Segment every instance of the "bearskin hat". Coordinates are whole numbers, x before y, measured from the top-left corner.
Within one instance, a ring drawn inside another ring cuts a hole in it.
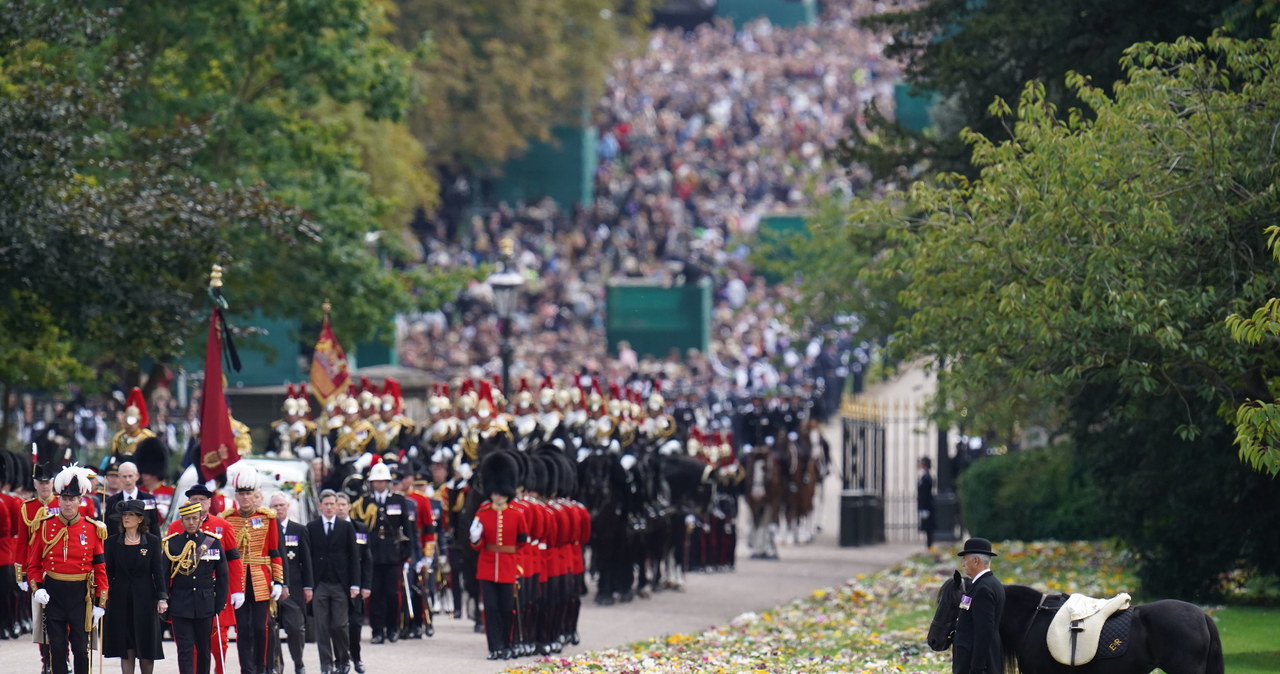
[[[132,459],[137,466],[139,473],[152,475],[162,481],[167,481],[169,452],[161,440],[157,437],[148,437],[139,441],[134,455]]]
[[[547,470],[543,461],[539,457],[532,455],[520,454],[526,458],[525,465],[524,481],[523,481],[526,491],[542,494],[547,493]]]
[[[559,467],[555,459],[550,456],[542,454],[533,454],[531,458],[531,469],[539,483],[534,489],[538,494],[549,498],[558,493],[559,474]]]
[[[519,467],[513,455],[509,452],[501,451],[490,454],[482,460],[479,473],[481,488],[481,494],[486,495],[497,493],[511,498],[515,497],[518,480]]]

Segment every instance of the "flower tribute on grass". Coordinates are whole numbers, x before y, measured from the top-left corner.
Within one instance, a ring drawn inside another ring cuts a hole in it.
[[[868,674],[875,672],[907,674],[950,671],[950,652],[933,653],[924,642],[938,586],[959,566],[951,548],[932,553],[918,555],[876,574],[855,577],[841,587],[813,591],[810,595],[759,614],[748,612],[723,625],[695,635],[673,634],[620,647],[568,657],[545,658],[509,672],[554,672],[771,674],[845,672]],[[1127,569],[1131,556],[1104,542],[997,543],[994,569],[1003,582],[1030,585],[1046,591],[1078,592],[1095,597],[1112,596],[1121,590],[1133,593],[1138,583]]]

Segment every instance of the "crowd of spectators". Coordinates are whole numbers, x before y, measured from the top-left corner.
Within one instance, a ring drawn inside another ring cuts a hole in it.
[[[517,266],[527,279],[512,330],[514,376],[589,371],[608,377],[659,370],[676,379],[717,380],[732,388],[772,388],[817,365],[823,343],[847,338],[847,334],[807,334],[811,326],[793,326],[783,311],[789,287],[766,284],[749,263],[750,245],[763,217],[779,213],[804,213],[815,194],[859,192],[870,183],[866,174],[828,161],[829,150],[863,120],[863,110],[870,102],[889,112],[899,67],[881,56],[885,39],[858,27],[857,18],[876,10],[870,1],[827,2],[825,15],[815,25],[781,29],[762,19],[738,28],[722,20],[688,31],[658,27],[650,33],[647,48],[617,60],[593,112],[599,157],[592,203],[565,211],[550,200],[520,205],[499,204],[463,223],[435,223],[422,238],[424,257],[435,268],[496,262],[500,238],[513,238]],[[713,295],[713,326],[709,351],[642,359],[625,347],[607,354],[604,299],[606,283],[639,281],[660,284],[711,283]],[[497,371],[501,338],[490,287],[479,281],[442,311],[410,318],[402,328],[400,362],[448,378]]]

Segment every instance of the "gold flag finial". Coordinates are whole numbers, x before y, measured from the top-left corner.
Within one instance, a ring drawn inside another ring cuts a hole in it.
[[[330,302],[327,297],[322,304],[322,311],[325,315],[329,314],[331,310],[331,306]]]
[[[515,244],[514,239],[510,236],[505,236],[500,240],[499,245],[500,255],[507,258],[511,258],[514,254],[514,248]]]
[[[223,284],[222,278],[223,276],[223,267],[215,263],[212,267],[210,274],[210,288],[217,289],[221,288]]]

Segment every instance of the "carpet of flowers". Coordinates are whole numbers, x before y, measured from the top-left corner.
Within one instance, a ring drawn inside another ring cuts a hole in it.
[[[547,658],[509,672],[703,673],[752,674],[851,672],[856,674],[950,672],[949,652],[933,653],[924,642],[938,586],[959,566],[951,550],[918,555],[878,573],[852,578],[840,587],[825,589],[762,613],[746,613],[700,634],[672,634],[616,648],[566,657]],[[1108,543],[1010,542],[997,545],[996,571],[1005,583],[1027,584],[1044,590],[1076,592],[1099,597],[1136,589],[1136,581],[1126,568],[1133,562],[1128,554]]]

